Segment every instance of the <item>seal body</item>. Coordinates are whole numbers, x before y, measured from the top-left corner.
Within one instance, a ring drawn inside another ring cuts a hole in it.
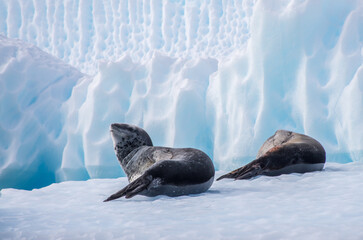
[[[138,194],[149,196],[163,195],[172,196],[176,196],[201,193],[207,191],[213,183],[215,171],[211,159],[203,152],[199,150],[191,148],[178,148],[154,147],[149,136],[143,129],[127,124],[111,124],[111,135],[114,143],[115,151],[117,157],[130,182],[127,186],[104,201],[109,201],[123,196],[130,198]]]
[[[304,173],[314,171],[319,171],[323,169],[326,159],[325,151],[322,145],[316,140],[306,135],[284,130],[278,130],[275,134],[266,140],[259,150],[256,159],[248,164],[218,178],[217,180],[225,178],[244,179],[248,179],[258,175],[263,175],[274,176],[291,173]]]

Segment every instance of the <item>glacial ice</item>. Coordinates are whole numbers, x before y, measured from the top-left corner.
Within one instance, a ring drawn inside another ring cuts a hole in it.
[[[35,47],[19,40],[8,39],[0,35],[0,144],[0,188],[8,187],[23,188],[33,188],[51,184],[56,181],[55,173],[60,167],[63,148],[66,141],[63,131],[65,120],[65,116],[62,110],[62,105],[71,95],[73,87],[84,77],[79,71]]]
[[[265,0],[223,1],[51,1],[0,0],[0,188],[13,188],[31,189],[66,180],[84,180],[90,178],[121,177],[123,173],[114,155],[108,129],[111,122],[125,122],[138,125],[147,131],[156,145],[175,147],[194,147],[205,151],[213,160],[217,170],[231,170],[253,159],[262,143],[278,129],[286,129],[310,135],[322,143],[327,153],[327,161],[344,163],[363,160],[363,150],[363,2],[357,0],[317,1],[311,0],[272,1]]]

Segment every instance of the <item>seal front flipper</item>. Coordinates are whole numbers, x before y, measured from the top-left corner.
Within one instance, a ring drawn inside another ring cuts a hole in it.
[[[236,180],[245,179],[249,179],[258,175],[261,175],[266,167],[265,164],[262,163],[258,161],[258,159],[246,165],[231,172],[221,176],[216,180],[218,181],[225,178],[233,178]]]
[[[105,200],[103,201],[105,202],[117,199],[118,198],[125,196],[125,198],[131,198],[138,194],[144,190],[149,186],[152,181],[152,176],[148,175],[149,174],[144,174],[144,175],[135,180],[119,191],[117,193],[113,194]]]

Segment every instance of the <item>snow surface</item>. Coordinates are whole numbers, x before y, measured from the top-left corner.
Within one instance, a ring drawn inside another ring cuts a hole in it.
[[[10,189],[1,189],[0,206],[0,239],[169,239],[323,239],[363,239],[363,223],[363,164],[359,162],[345,164],[328,163],[325,171],[303,174],[292,174],[275,177],[264,176],[250,180],[227,180],[215,182],[209,191],[202,194],[170,198],[165,196],[151,197],[137,196],[131,199],[121,199],[105,203],[101,201],[128,183],[124,177],[117,179],[94,179],[86,181],[56,183],[44,188],[30,191]],[[218,171],[217,177],[226,172]]]
[[[112,122],[125,122],[143,127],[150,135],[155,145],[171,147],[194,147],[205,151],[213,160],[217,170],[231,170],[251,161],[264,141],[279,128],[307,134],[317,139],[326,149],[328,161],[342,163],[363,160],[363,2],[358,0],[305,0],[215,1],[50,1],[0,0],[0,68],[0,189],[9,187],[31,189],[66,180],[85,180],[91,178],[107,178],[124,176],[114,154],[108,128]]]

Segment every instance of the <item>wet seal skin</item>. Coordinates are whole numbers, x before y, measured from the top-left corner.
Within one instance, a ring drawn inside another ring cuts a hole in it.
[[[304,173],[314,171],[320,171],[323,169],[326,159],[326,154],[322,145],[316,140],[306,135],[284,130],[277,130],[275,134],[266,140],[259,150],[256,159],[244,166],[224,175],[220,176],[216,181],[226,178],[232,178],[236,180],[243,179],[248,179],[260,175],[275,176],[283,174],[296,173]]]
[[[138,194],[148,196],[164,195],[171,196],[176,196],[201,193],[207,191],[213,183],[215,172],[214,166],[211,159],[203,152],[199,150],[191,148],[178,148],[154,147],[148,134],[142,129],[136,126],[125,124],[115,123],[111,125],[110,129],[116,155],[121,165],[129,180],[129,184],[119,191],[106,199],[105,202],[116,199],[121,197],[130,198]]]

